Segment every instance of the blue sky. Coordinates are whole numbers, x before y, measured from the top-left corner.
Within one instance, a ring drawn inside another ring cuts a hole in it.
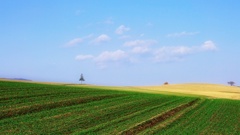
[[[0,0],[0,59],[1,63],[0,70],[0,77],[13,78],[19,77],[39,81],[47,81],[77,83],[82,72],[85,78],[85,83],[103,85],[160,85],[167,81],[170,83],[190,83],[194,82],[203,83],[216,83],[225,84],[229,81],[234,81],[239,85],[240,75],[240,62],[239,58],[240,52],[240,20],[239,16],[240,10],[240,2],[237,0],[231,0],[227,1],[221,0],[151,0],[121,0],[116,1],[102,0],[21,0]]]

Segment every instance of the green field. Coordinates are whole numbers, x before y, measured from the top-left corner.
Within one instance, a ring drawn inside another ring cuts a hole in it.
[[[85,86],[69,86],[62,84],[54,85],[5,81],[0,81],[0,133],[1,135],[6,134],[233,134],[240,135],[240,100],[220,99],[214,99],[197,96],[193,96],[158,94],[136,92],[124,90],[119,89],[111,90],[110,88]]]

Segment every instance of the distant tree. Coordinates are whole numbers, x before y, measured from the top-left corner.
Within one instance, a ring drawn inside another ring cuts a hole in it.
[[[168,85],[170,83],[166,82],[165,81],[164,85]]]
[[[231,81],[227,83],[232,86],[236,83],[232,81]]]
[[[82,73],[79,80],[79,82],[80,80],[82,85],[82,81],[86,81],[85,80],[83,76],[83,75]]]

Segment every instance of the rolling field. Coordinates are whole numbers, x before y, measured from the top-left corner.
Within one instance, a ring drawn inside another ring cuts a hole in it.
[[[207,97],[216,98],[235,99],[240,100],[240,88],[235,86],[229,86],[214,84],[199,84],[195,83],[197,84],[175,84],[171,85],[153,86],[147,86],[135,87],[133,88],[140,89],[143,91],[149,91],[157,93],[158,92],[163,92],[174,93],[192,95],[197,95]]]
[[[220,99],[214,99],[197,96],[185,96],[166,94],[157,94],[134,92],[139,89],[140,92],[143,88],[118,87],[118,88],[90,86],[67,86],[63,84],[54,85],[18,82],[10,81],[0,81],[0,134],[89,134],[234,134],[238,135],[240,132],[240,100]]]

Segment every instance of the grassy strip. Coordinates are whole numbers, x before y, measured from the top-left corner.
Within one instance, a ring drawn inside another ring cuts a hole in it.
[[[70,90],[69,93],[59,93],[53,94],[46,96],[39,96],[28,98],[19,99],[4,101],[0,101],[0,108],[2,111],[12,109],[10,110],[15,109],[22,108],[27,106],[31,106],[37,104],[47,104],[50,102],[48,101],[55,102],[59,102],[63,100],[69,100],[79,98],[89,97],[94,96],[111,95],[111,93],[102,92],[96,93],[94,93],[90,91],[76,93],[72,93]]]
[[[177,113],[177,114],[162,122],[153,127],[147,129],[140,133],[141,134],[143,135],[148,134],[157,134],[155,133],[159,134],[160,131],[161,133],[161,130],[172,124],[174,122],[184,116],[184,114],[189,112],[190,111],[194,109],[198,106],[202,104],[205,100],[206,99],[202,99],[193,105]]]
[[[127,130],[127,131],[122,132],[122,134],[127,135],[136,134],[148,128],[152,127],[161,122],[173,116],[180,111],[186,108],[191,106],[196,103],[199,99],[196,99],[188,103],[175,108],[159,116],[157,116],[138,125],[132,128]]]
[[[175,97],[155,95],[135,94],[128,94],[128,96],[120,97],[109,99],[105,99],[100,101],[92,102],[84,104],[62,107],[57,108],[49,110],[45,110],[25,115],[21,115],[20,117],[14,117],[7,119],[2,120],[2,124],[7,126],[1,127],[6,130],[0,133],[19,133],[30,134],[49,133],[60,134],[67,133],[65,134],[72,133],[78,133],[74,131],[80,130],[84,128],[88,129],[92,127],[98,127],[104,123],[109,121],[108,114],[112,119],[110,121],[115,120],[122,117],[126,115],[127,116],[132,114],[133,110],[130,106],[135,107],[135,112],[150,108],[162,103],[169,102],[168,105],[166,103],[165,107],[160,107],[158,108],[164,110],[164,108],[176,103],[183,102],[176,99],[181,99],[181,97]],[[150,109],[144,113],[138,113],[136,120],[134,122],[138,119],[142,117],[142,114],[146,115],[151,114],[154,109]],[[151,103],[138,108],[138,105],[147,102]],[[130,110],[130,111],[122,114],[120,109],[124,107],[123,111],[126,110]],[[124,124],[125,120],[115,124],[122,127],[122,124]],[[128,118],[130,119],[125,119],[128,121],[132,121],[133,116]],[[103,118],[97,119],[96,118],[103,116],[101,117]],[[112,110],[116,107],[116,111]],[[128,106],[127,109],[123,106]],[[111,128],[106,129],[112,130]],[[48,112],[53,112],[49,114]],[[117,100],[117,102],[114,101]]]
[[[205,124],[206,126],[200,130],[198,131],[202,134],[236,134],[240,133],[240,103],[233,100],[215,100],[217,103],[213,111],[212,111],[210,119],[209,118],[206,124]],[[230,105],[232,106],[229,106]]]
[[[179,134],[238,134],[239,132],[240,127],[239,122],[240,118],[240,106],[239,101],[235,100],[228,100],[218,99],[212,100],[206,99],[202,104],[198,106],[194,109],[186,113],[179,119],[175,121],[171,124],[158,132],[155,134],[173,134],[177,131],[180,131]]]
[[[104,134],[104,133],[109,134],[117,134],[117,132],[120,132],[125,129],[132,125],[134,125],[138,122],[145,119],[146,116],[152,117],[151,116],[160,112],[164,111],[164,109],[168,108],[185,101],[187,99],[183,98],[178,98],[174,97],[176,98],[170,98],[167,100],[166,101],[158,100],[154,102],[154,99],[151,103],[151,104],[146,107],[140,108],[140,107],[130,113],[124,115],[120,115],[116,118],[112,120],[105,121],[105,122],[93,127],[91,127],[87,129],[80,132],[76,132],[76,134],[89,134],[97,132],[97,133]]]
[[[19,125],[21,128],[16,127],[8,128],[8,125],[6,131],[9,132],[12,130],[17,129],[21,130],[23,127],[29,130],[32,130],[32,132],[41,133],[50,133],[59,134],[66,133],[66,134],[70,133],[75,129],[79,129],[90,126],[94,126],[89,121],[91,118],[93,124],[101,124],[101,121],[100,123],[94,122],[96,117],[100,117],[102,113],[103,114],[111,112],[112,109],[117,107],[123,103],[128,106],[132,104],[136,104],[138,103],[138,99],[144,101],[142,100],[146,100],[145,98],[129,96],[129,99],[126,100],[126,98],[122,98],[118,100],[119,98],[114,98],[113,102],[113,103],[108,100],[110,99],[104,99],[107,101],[103,101],[105,100],[95,102],[93,106],[91,103],[86,104],[83,106],[71,106],[64,109],[69,111],[60,111],[57,113],[53,113],[56,115],[55,116],[47,118],[41,119],[41,121],[33,121],[29,123],[25,123],[26,119],[24,118],[23,117],[24,124]],[[37,131],[37,129],[31,128],[27,126],[31,125],[31,127],[37,127],[42,131]],[[19,133],[25,133],[27,132],[23,130]],[[72,107],[76,108],[76,110],[71,110]],[[41,113],[47,115],[46,111]],[[30,116],[35,119],[35,115]],[[5,120],[5,124],[7,124],[7,120]],[[109,118],[105,116],[106,120]],[[98,106],[98,109],[94,108]],[[114,101],[115,99],[117,100],[117,102]],[[121,108],[120,106],[117,110]],[[21,123],[22,123],[20,119],[19,121]],[[9,122],[10,126],[12,125]],[[53,111],[56,109],[52,110]]]
[[[39,104],[31,106],[27,106],[23,108],[9,110],[5,111],[1,111],[0,117],[0,121],[2,119],[26,114],[40,111],[50,109],[66,106],[69,106],[79,104],[95,101],[96,101],[108,98],[112,98],[122,96],[124,95],[106,95],[104,96],[99,96],[91,97],[79,98],[75,99],[67,100],[56,102],[52,102],[45,104]]]
[[[120,102],[110,107],[103,109],[96,110],[88,113],[89,114],[84,115],[79,118],[74,119],[73,121],[69,122],[68,128],[65,129],[71,129],[67,131],[69,132],[68,133],[76,132],[76,130],[80,130],[82,131],[87,129],[93,127],[100,125],[104,123],[115,119],[123,116],[128,115],[140,109],[147,108],[145,107],[151,106],[152,101],[149,101],[145,98],[133,97],[129,97],[133,99],[131,102],[126,102],[122,101],[122,105]]]
[[[30,106],[38,104],[47,104],[50,102],[48,101],[55,102],[59,102],[63,100],[67,100],[75,98],[80,98],[88,96],[99,96],[104,95],[119,94],[117,93],[123,94],[123,92],[116,92],[112,91],[102,90],[87,88],[79,88],[63,86],[57,86],[38,84],[34,87],[33,88],[34,84],[22,83],[22,85],[17,85],[23,90],[16,90],[15,88],[16,82],[6,82],[8,87],[9,87],[9,91],[11,91],[11,93],[6,95],[6,93],[5,92],[1,93],[0,99],[1,97],[2,101],[0,101],[0,109],[1,111],[5,111],[15,109],[23,108],[27,106]],[[19,84],[19,82],[16,83]]]
[[[57,134],[62,134],[66,131],[73,128],[77,123],[73,123],[74,120],[87,117],[91,117],[90,113],[91,114],[95,112],[98,112],[99,110],[108,108],[114,105],[123,103],[124,102],[122,101],[127,102],[134,100],[128,96],[121,96],[123,97],[109,98],[97,101],[85,103],[86,104],[80,104],[58,108],[48,110],[44,110],[39,112],[29,114],[20,116],[18,117],[13,117],[6,119],[1,120],[0,123],[0,130],[0,134],[7,134],[11,133],[20,134],[28,134],[28,131],[31,131],[32,134],[50,134],[48,133]],[[86,120],[89,118],[85,119]],[[79,121],[74,121],[77,122]]]

